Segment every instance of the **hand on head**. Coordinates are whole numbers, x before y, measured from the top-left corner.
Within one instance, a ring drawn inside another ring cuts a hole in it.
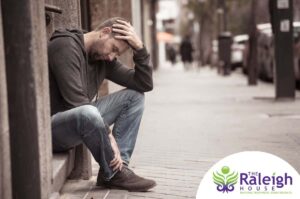
[[[135,31],[133,26],[128,22],[121,20],[117,20],[117,23],[113,24],[113,26],[112,31],[116,33],[120,33],[120,35],[116,35],[115,38],[117,39],[126,40],[129,44],[134,50],[138,50],[142,48],[143,48],[143,44],[141,40]]]

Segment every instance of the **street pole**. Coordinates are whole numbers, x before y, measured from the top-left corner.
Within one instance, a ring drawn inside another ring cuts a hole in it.
[[[224,13],[223,18],[223,22],[224,26],[223,24],[224,30],[225,32],[228,31],[227,18],[227,10],[226,1],[224,0],[222,0],[222,4]]]
[[[151,0],[151,5],[150,16],[152,21],[151,32],[152,50],[152,52],[151,53],[153,66],[155,70],[158,69],[158,47],[156,35],[157,34],[156,27],[156,14],[157,0],[153,0],[152,2]]]
[[[217,13],[218,13],[219,29],[219,33],[227,31],[227,13],[226,9],[225,0],[219,0],[218,3],[218,8]]]
[[[223,29],[222,24],[221,20],[222,22],[223,10],[224,9],[218,8],[217,11],[217,30],[218,28],[217,32],[219,36]]]
[[[247,64],[248,62],[248,85],[257,85],[257,39],[256,20],[256,8],[257,0],[252,0],[251,11],[250,31],[249,44],[249,54]]]
[[[275,55],[275,93],[276,99],[289,98],[295,99],[295,79],[293,61],[293,0],[270,0],[270,6],[271,20],[273,28],[274,33]]]

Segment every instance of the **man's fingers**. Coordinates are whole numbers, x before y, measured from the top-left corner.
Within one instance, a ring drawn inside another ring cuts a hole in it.
[[[117,20],[118,23],[125,25],[128,27],[131,27],[131,24],[125,21],[121,20]]]
[[[122,161],[120,161],[119,165],[118,170],[121,171],[122,165]]]
[[[113,160],[110,162],[110,164],[111,168],[113,166],[117,163],[118,163],[118,157],[116,155]]]
[[[129,44],[131,48],[135,50],[140,49],[143,47],[143,43],[142,42],[136,33],[133,27],[128,23],[124,21],[120,20],[117,20],[118,24],[116,24],[114,25],[112,30],[113,32],[121,34],[122,35],[115,35],[114,38],[128,41]],[[125,27],[126,25],[127,27],[127,28]]]
[[[110,163],[110,165],[114,165],[116,163],[117,159],[115,157]]]
[[[120,167],[122,166],[123,162],[119,153],[118,156],[117,154],[115,158],[116,160],[112,166],[110,167],[113,167],[113,171],[117,170],[117,169],[121,170]]]
[[[119,168],[120,172],[122,169],[123,165],[123,161],[121,161],[121,166]]]
[[[119,165],[115,166],[114,166],[112,170],[114,171],[117,170],[117,166]]]
[[[130,36],[126,36],[116,35],[115,38],[117,39],[128,40],[132,38]]]
[[[119,170],[119,165],[116,165],[113,169],[113,171]]]
[[[125,30],[130,31],[130,27],[120,24],[113,24],[113,28],[119,28]]]
[[[109,166],[114,168],[117,167],[118,167],[119,163],[119,161],[118,161],[114,162],[114,163]]]
[[[120,157],[119,165],[118,169],[121,170],[123,163],[121,158]]]
[[[114,158],[110,163],[110,167],[114,167],[115,169],[115,167],[120,168],[117,166],[123,163],[123,162],[121,158],[120,154],[116,154]]]
[[[112,28],[113,32],[122,33],[120,34],[126,35],[130,35],[132,34],[128,31],[121,29],[113,28],[113,30]]]
[[[116,165],[114,165],[113,170],[114,171],[118,169],[120,170],[120,168],[122,164],[122,162],[120,158]]]

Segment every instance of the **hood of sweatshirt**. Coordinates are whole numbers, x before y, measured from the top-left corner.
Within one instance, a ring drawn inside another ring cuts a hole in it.
[[[95,73],[96,73],[97,78],[96,79],[90,81],[95,81],[97,85],[98,83],[98,75],[97,66],[95,69],[90,67],[89,66],[88,61],[88,57],[87,53],[85,49],[84,42],[84,38],[83,34],[87,32],[85,31],[84,31],[76,29],[57,29],[52,35],[50,39],[50,41],[57,39],[55,38],[69,37],[73,39],[80,48],[82,52],[83,58],[87,61],[81,62],[85,64],[81,65],[81,80],[83,83],[83,88],[86,92],[87,96],[90,98],[94,97],[92,96],[91,95],[91,91],[93,90],[95,90],[90,88],[90,82],[89,74],[90,72]]]
[[[55,30],[55,31],[52,35],[50,39],[50,41],[56,39],[54,38],[63,37],[69,37],[73,38],[76,42],[81,48],[84,55],[86,56],[86,51],[84,45],[84,41],[83,34],[86,33],[82,31],[77,29],[57,29],[59,30]]]

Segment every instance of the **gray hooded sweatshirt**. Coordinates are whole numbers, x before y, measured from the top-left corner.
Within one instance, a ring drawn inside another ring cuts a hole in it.
[[[135,65],[134,69],[128,67],[124,65],[116,59],[112,61],[89,61],[87,52],[84,47],[83,31],[77,30],[56,30],[53,34],[48,44],[48,53],[49,71],[50,89],[51,111],[51,115],[77,107],[86,104],[90,104],[93,98],[95,97],[102,82],[105,78],[125,87],[141,92],[146,92],[153,89],[152,71],[152,67],[150,64],[150,56],[146,49],[143,48],[135,52],[133,58]]]

